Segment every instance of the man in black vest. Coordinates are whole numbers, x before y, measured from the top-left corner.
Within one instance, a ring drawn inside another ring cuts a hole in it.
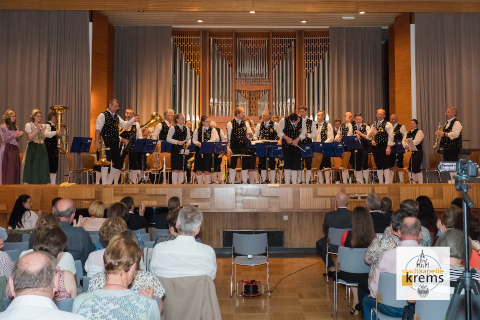
[[[300,146],[305,145],[311,145],[317,134],[317,128],[313,121],[313,120],[307,118],[308,109],[303,105],[298,111],[300,116],[305,124],[307,131],[305,138],[300,141]],[[303,160],[305,164],[306,171],[304,177],[303,170],[300,172],[301,178],[302,183],[310,184],[311,174],[312,158],[305,157]]]
[[[325,111],[319,111],[317,114],[317,133],[316,142],[323,142],[330,143],[334,141],[334,131],[332,125],[325,120],[326,116]],[[323,173],[325,173],[325,183],[330,184],[331,171],[327,170],[323,171],[323,169],[331,169],[331,158],[323,156],[322,161],[320,167],[321,170],[318,171],[318,179],[320,184],[324,184]]]
[[[166,140],[168,133],[169,128],[173,125],[173,118],[175,114],[174,110],[170,109],[167,109],[164,113],[164,122],[157,124],[154,130],[152,137],[152,139],[163,141],[167,141]]]
[[[299,146],[300,141],[305,138],[307,132],[305,122],[297,114],[293,113],[288,116],[280,120],[278,134],[281,139],[284,163],[284,168],[285,184],[290,184],[290,175],[292,178],[292,183],[297,184],[297,171],[301,169],[301,150]]]
[[[229,145],[227,150],[228,154],[240,154],[244,155],[248,154],[247,147],[247,139],[252,139],[253,135],[249,123],[243,120],[246,111],[241,107],[237,107],[235,110],[235,118],[227,123],[227,136]],[[235,180],[237,160],[239,156],[232,156],[229,168],[229,181],[232,185]],[[247,183],[247,166],[248,166],[249,157],[245,156],[242,159],[241,167],[242,167],[241,173],[242,179],[242,183]],[[255,169],[248,169],[249,171],[253,173]],[[251,182],[253,184],[253,178]]]
[[[358,150],[352,152],[350,159],[350,163],[354,167],[356,180],[358,184],[359,183],[363,184],[364,182],[368,184],[369,177],[368,162],[368,143],[367,136],[370,131],[370,127],[363,123],[363,117],[361,113],[357,113],[355,116],[355,123],[353,126],[353,134],[358,136],[363,149]]]
[[[270,111],[266,109],[262,113],[262,122],[256,126],[254,136],[254,140],[279,140],[277,133],[278,129],[278,124],[270,120],[271,115]],[[268,167],[267,166],[267,157],[259,157],[259,166],[261,170],[261,174],[262,182],[266,184],[267,170],[270,169],[269,178],[270,183],[275,183],[275,169],[276,163],[275,158],[269,158]]]
[[[456,119],[457,111],[457,107],[449,107],[446,111],[446,118],[447,122],[444,126],[443,131],[438,131],[436,134],[441,138],[440,143],[440,149],[444,149],[443,155],[444,161],[459,161],[459,154],[462,147],[462,126],[460,122]],[[451,177],[453,177],[454,173],[450,173]]]
[[[59,153],[57,143],[57,137],[62,137],[64,133],[60,130],[57,130],[56,125],[56,117],[54,112],[50,112],[48,115],[48,125],[50,125],[51,129],[50,133],[46,133],[45,144],[47,151],[48,156],[49,164],[50,177],[51,185],[56,185],[56,180],[58,168],[58,163]]]
[[[335,120],[334,118],[334,123],[333,130],[334,138],[336,137],[340,128],[342,120],[337,118]]]
[[[108,102],[107,110],[99,114],[96,120],[95,133],[95,139],[94,144],[97,149],[101,149],[100,138],[101,135],[106,148],[106,154],[107,160],[111,162],[112,167],[109,175],[108,172],[108,167],[101,167],[102,175],[102,185],[111,184],[113,183],[118,184],[118,180],[120,176],[123,165],[123,160],[120,154],[120,144],[119,129],[120,125],[124,129],[129,128],[134,122],[134,117],[128,121],[125,121],[116,114],[119,108],[119,104],[118,100],[114,99]]]
[[[377,172],[380,184],[384,183],[389,184],[390,182],[390,163],[391,147],[393,144],[393,125],[385,120],[385,110],[379,108],[376,115],[377,121],[372,125],[368,138],[372,140],[373,154],[374,160],[377,168]]]
[[[135,185],[138,181],[141,167],[141,153],[137,153],[132,150],[128,150],[123,152],[123,158],[127,155],[129,156],[129,161],[130,179]],[[128,143],[132,136],[135,135],[135,139],[143,139],[143,138],[140,126],[138,122],[134,122],[130,127],[123,131],[120,135],[120,140],[124,148]],[[126,121],[130,121],[133,117],[135,119],[133,109],[128,108],[125,112],[125,117]]]
[[[403,141],[403,138],[407,135],[407,131],[404,125],[398,123],[398,117],[395,113],[390,116],[390,123],[391,123],[393,127],[394,137],[394,141]],[[394,167],[396,161],[398,169],[399,168],[403,168],[403,162],[404,154],[402,153],[396,153],[398,154],[393,154],[391,157],[391,162],[392,160],[390,167]],[[399,179],[402,184],[404,181],[404,177],[402,172],[400,172],[399,175]],[[390,183],[393,183],[394,174],[390,174]]]

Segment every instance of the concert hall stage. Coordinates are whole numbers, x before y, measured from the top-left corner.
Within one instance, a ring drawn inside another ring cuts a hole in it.
[[[393,200],[393,210],[397,209],[401,200],[417,197],[423,195],[429,196],[438,212],[447,207],[453,199],[460,196],[452,184],[439,184],[345,185],[341,184],[327,185],[283,185],[279,186],[257,185],[175,185],[121,185],[113,186],[91,185],[77,185],[66,187],[43,185],[39,186],[29,185],[14,185],[0,186],[0,226],[6,228],[9,216],[15,201],[21,194],[28,194],[32,198],[34,211],[51,212],[51,200],[56,197],[69,198],[74,200],[77,208],[86,208],[95,200],[100,200],[109,205],[126,196],[133,196],[136,207],[143,201],[147,207],[165,207],[168,199],[173,196],[180,197],[182,205],[197,205],[205,213],[200,235],[205,243],[220,249],[223,245],[223,230],[268,230],[283,231],[284,248],[314,248],[316,240],[323,236],[322,227],[325,213],[335,209],[334,196],[340,191],[346,192],[351,198],[348,208],[365,205],[365,201],[356,196],[376,192],[380,197],[387,196]],[[480,184],[475,184],[469,193],[475,204],[480,203]]]

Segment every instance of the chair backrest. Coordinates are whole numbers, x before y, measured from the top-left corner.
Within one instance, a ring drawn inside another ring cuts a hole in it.
[[[476,163],[480,162],[480,151],[475,151],[473,152],[472,152],[470,156],[470,160]]]
[[[262,254],[267,252],[268,244],[268,239],[266,233],[258,234],[242,234],[234,233],[233,236],[232,250],[236,253],[242,255],[257,255]]]
[[[147,233],[143,233],[142,232],[141,237],[144,242],[151,241],[150,236],[151,235]]]
[[[412,153],[410,150],[409,152],[405,152],[404,154],[403,163],[403,168],[407,169],[408,168],[410,164],[410,160],[412,155]]]
[[[341,167],[342,163],[342,158],[338,157],[332,157],[330,158],[331,160],[331,168],[333,169],[337,169]]]
[[[160,158],[163,164],[163,160],[165,157],[165,170],[171,170],[171,153],[160,153]]]
[[[339,246],[338,250],[338,254],[337,261],[340,265],[340,270],[346,272],[358,274],[363,273],[369,273],[370,269],[370,266],[365,264],[364,259],[366,248],[351,248]]]
[[[146,268],[146,271],[151,271],[150,265],[153,254],[153,248],[144,247],[144,260]]]
[[[26,242],[5,242],[4,245],[3,249],[4,251],[17,249],[21,252],[28,250],[29,250],[29,243],[28,241]]]
[[[396,300],[396,274],[386,273],[381,272],[380,276],[377,293],[381,293],[382,299],[382,304],[393,307],[399,308],[403,308],[407,304],[407,300]]]
[[[429,157],[429,169],[436,170],[437,170],[439,164],[441,160],[441,154],[435,153],[437,154],[430,154]]]
[[[91,235],[97,235],[98,236],[99,235],[99,231],[86,231]]]
[[[343,169],[347,169],[349,165],[349,159],[350,161],[351,152],[349,151],[347,151],[342,154],[342,167]]]
[[[30,236],[30,234],[22,234],[22,242],[29,242]]]
[[[164,235],[168,235],[169,233],[169,229],[158,229],[154,228],[153,230],[152,228],[152,240],[156,241],[155,240],[159,237],[157,236]]]
[[[13,301],[9,299],[10,298],[5,297],[3,300],[3,305],[5,311],[11,303]]]
[[[8,254],[13,262],[14,262],[18,261],[20,256],[21,252],[19,249],[14,249],[10,250],[4,250],[4,252]]]
[[[90,237],[93,243],[95,244],[99,241],[99,237],[98,235],[94,235],[90,234]]]
[[[69,299],[64,299],[59,301],[55,303],[58,309],[62,311],[68,312],[72,312],[73,308],[73,304],[75,299],[71,298],[67,298]]]
[[[144,241],[144,247],[147,248],[153,248],[154,246],[155,241]]]
[[[417,300],[415,306],[415,314],[422,320],[433,320],[444,319],[446,315],[449,305],[445,300]]]
[[[312,160],[312,170],[317,170],[319,169],[323,159],[323,154],[321,153],[314,153],[314,156]]]
[[[83,283],[82,288],[83,288],[83,292],[88,292],[88,289],[89,283],[91,279],[91,277],[85,276],[81,279],[83,279]]]
[[[329,228],[328,231],[328,235],[329,243],[331,244],[340,246],[341,242],[341,239],[344,232],[347,232],[351,230],[350,228],[343,229],[335,228]]]
[[[66,153],[67,160],[70,172],[71,170],[72,172],[75,168],[74,167],[73,156],[70,152]]]
[[[95,159],[91,154],[87,153],[83,153],[81,157],[83,168],[90,170],[93,170],[95,165]]]
[[[80,260],[75,260],[74,262],[76,271],[77,283],[77,287],[80,287],[80,278],[81,280],[84,274],[82,263]]]

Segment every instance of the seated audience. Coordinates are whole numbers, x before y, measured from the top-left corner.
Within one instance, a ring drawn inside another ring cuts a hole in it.
[[[21,195],[16,201],[10,216],[8,225],[8,229],[29,230],[34,228],[39,216],[43,215],[40,209],[36,214],[33,210],[32,212],[33,203],[29,195]]]
[[[4,312],[0,313],[0,319],[5,320],[25,320],[34,318],[37,320],[64,319],[75,320],[85,320],[85,318],[68,312],[60,311],[52,300],[58,287],[59,277],[56,276],[57,272],[55,259],[49,254],[45,252],[39,251],[24,255],[15,265],[12,275],[9,279],[8,284],[11,289],[13,297],[15,298]]]
[[[467,209],[467,228],[468,228],[467,232],[469,237],[474,240],[479,240],[480,236],[480,220],[475,213],[474,213],[469,209]],[[464,231],[463,224],[463,209],[461,209],[459,214],[456,217],[454,224],[454,228],[460,230]]]
[[[135,231],[135,230],[139,230],[143,233],[148,233],[148,224],[144,216],[145,212],[145,206],[143,202],[139,208],[139,213],[138,215],[134,213],[134,201],[132,197],[125,197],[120,201],[129,209],[129,214],[128,218],[126,222],[127,222],[128,229]]]
[[[324,237],[316,242],[316,249],[317,253],[327,265],[328,270],[328,277],[335,277],[335,268],[330,254],[328,257],[328,262],[325,261],[326,257],[327,250],[328,234],[329,228],[347,229],[352,227],[351,223],[352,217],[352,212],[347,209],[348,201],[348,197],[344,192],[339,192],[336,196],[336,206],[337,210],[330,212],[326,213],[324,220],[323,229]],[[329,252],[338,252],[338,246],[336,245],[329,244]],[[327,276],[325,273],[324,276]]]
[[[175,196],[169,199],[167,203],[168,211],[168,213],[165,213],[157,214],[155,218],[155,227],[158,229],[169,229],[169,226],[167,220],[167,214],[171,211],[175,209],[179,209],[181,208],[180,203],[180,198]]]
[[[178,233],[178,231],[176,227],[176,224],[178,216],[180,209],[174,209],[170,211],[169,212],[167,216],[167,221],[169,228],[169,234],[167,235],[159,235],[155,241],[154,246],[158,244],[159,243],[166,241],[173,240],[177,237]],[[202,243],[201,239],[198,235],[194,238],[197,242]]]
[[[35,228],[32,233],[30,237],[32,245],[31,249],[28,250],[21,253],[20,256],[21,257],[25,254],[35,251],[35,242],[42,243],[45,241],[41,237],[42,231],[51,228],[56,227],[61,228],[60,219],[56,215],[52,214],[43,214],[37,221]],[[57,260],[57,266],[62,270],[66,270],[71,272],[75,277],[76,271],[74,260],[72,255],[67,252],[63,252],[64,247],[60,253],[56,256]],[[65,247],[67,243],[65,241]]]
[[[212,247],[195,241],[195,236],[200,232],[200,228],[203,218],[202,212],[196,207],[190,206],[181,208],[179,213],[176,225],[178,232],[178,236],[173,240],[160,243],[154,247],[150,268],[155,275],[167,278],[173,278],[189,276],[207,275],[215,280],[217,266],[215,253]]]
[[[67,235],[67,244],[66,251],[72,255],[74,260],[80,260],[84,266],[90,253],[94,251],[95,247],[87,231],[80,227],[75,227],[70,224],[74,221],[75,211],[75,206],[73,201],[69,199],[62,199],[57,202],[54,207],[54,214],[60,218],[62,231]]]
[[[419,210],[419,203],[416,201],[412,199],[409,199],[402,201],[399,208],[407,212],[408,216],[418,218]],[[421,245],[425,247],[428,247],[432,245],[432,242],[429,230],[423,226],[421,227],[422,231],[422,236]],[[390,229],[388,229],[388,232],[390,232]],[[387,230],[384,231],[387,232]]]
[[[60,200],[62,199],[61,197],[57,197],[53,199],[52,200],[51,205],[52,203],[52,209],[51,213],[53,214],[55,204]]]
[[[392,207],[392,200],[388,197],[383,197],[381,200],[381,210],[383,214],[385,214],[390,217],[392,213],[391,211]]]
[[[462,209],[454,205],[450,205],[450,207],[446,208],[443,212],[441,216],[437,221],[437,227],[439,231],[441,234],[445,232],[447,230],[455,227],[455,223],[457,219],[457,216],[461,216],[462,214]]]
[[[44,228],[36,233],[33,252],[46,252],[56,259],[57,264],[67,243],[67,238],[64,232],[57,226],[54,226],[50,228]],[[58,278],[58,282],[53,300],[55,302],[65,299],[77,297],[77,283],[73,273],[67,270],[60,270],[56,272],[59,274]],[[10,299],[14,298],[11,288],[7,287],[7,295]],[[27,253],[28,256],[31,253]]]
[[[132,282],[130,289],[137,293],[143,289],[153,288],[154,292],[154,297],[159,298],[159,307],[162,312],[162,299],[165,293],[165,289],[164,288],[157,277],[153,273],[145,271],[138,269],[135,277]],[[103,288],[106,282],[106,275],[105,271],[98,273],[91,278],[88,287],[88,291],[94,291]],[[112,242],[119,237],[127,238],[132,240],[138,244],[138,240],[135,234],[130,230],[124,230],[112,238]],[[142,259],[140,263],[142,265]]]
[[[81,222],[79,221],[83,229],[87,231],[99,231],[102,225],[106,219],[104,218],[105,212],[105,206],[103,202],[98,200],[91,203],[88,209],[88,214],[89,212],[90,217],[84,218],[80,215],[79,220],[84,220]]]
[[[366,201],[366,206],[368,211],[369,209],[374,225],[375,233],[380,233],[384,232],[385,228],[389,226],[390,222],[390,215],[386,214],[382,212],[382,202],[378,195],[374,194],[368,194]]]
[[[363,207],[356,207],[352,213],[352,227],[351,231],[345,232],[342,242],[342,246],[353,248],[367,248],[375,237],[375,235],[372,218],[368,210]],[[361,281],[367,281],[369,273],[361,274],[357,274],[341,271],[337,274],[339,279],[353,283],[357,283]],[[351,314],[359,315],[361,309],[361,305],[360,303],[367,294],[366,292],[360,296],[356,286],[351,288],[353,295],[353,307],[350,311]]]
[[[126,237],[119,236],[109,243],[105,251],[104,258],[105,264],[106,282],[102,289],[81,294],[75,299],[72,313],[82,315],[89,319],[105,319],[128,320],[138,318],[156,320],[160,319],[160,311],[158,306],[154,299],[154,290],[150,286],[146,289],[141,289],[138,294],[129,289],[133,279],[135,279],[142,254],[142,251],[136,242]]]
[[[418,218],[423,226],[429,231],[431,239],[433,244],[437,237],[438,228],[436,224],[437,220],[436,213],[435,215],[435,210],[431,201],[427,196],[419,196],[416,200],[419,205],[419,209]]]
[[[107,218],[100,229],[99,234],[99,240],[103,247],[106,248],[113,237],[118,234],[125,230],[127,230],[127,226],[124,220],[118,217],[113,218]],[[85,264],[85,269],[88,277],[92,277],[96,274],[105,270],[104,259],[104,255],[105,249],[101,249],[90,253],[90,254]]]
[[[376,307],[381,313],[391,317],[402,317],[403,308],[398,308],[376,303],[376,297],[380,275],[382,272],[396,274],[396,248],[383,252],[380,258],[375,269],[374,277],[369,287],[370,291],[370,295],[364,298],[363,303],[364,318],[367,320],[376,319],[371,317],[371,309]],[[401,241],[399,246],[404,247],[416,247],[420,246],[419,243],[422,237],[421,223],[416,217],[407,217],[403,219],[400,228],[400,235]]]
[[[0,277],[6,278],[7,280],[10,276],[13,270],[14,264],[10,257],[6,252],[0,251]],[[3,246],[3,242],[4,241],[0,240],[0,250]]]
[[[127,224],[128,227],[128,220],[130,216],[128,208],[122,202],[118,202],[113,204],[108,208],[107,213],[107,218],[114,217],[119,217],[123,219]],[[142,250],[144,249],[144,244],[143,239],[142,239],[140,230],[134,230],[135,234],[136,234],[139,241],[139,245]],[[101,244],[102,243],[97,243],[96,247],[96,251],[104,248]]]

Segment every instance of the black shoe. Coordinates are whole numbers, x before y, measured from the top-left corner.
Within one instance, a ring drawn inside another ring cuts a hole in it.
[[[333,271],[328,271],[328,277],[333,278],[335,277],[335,272]],[[327,276],[326,273],[323,273],[324,278],[325,277]]]

